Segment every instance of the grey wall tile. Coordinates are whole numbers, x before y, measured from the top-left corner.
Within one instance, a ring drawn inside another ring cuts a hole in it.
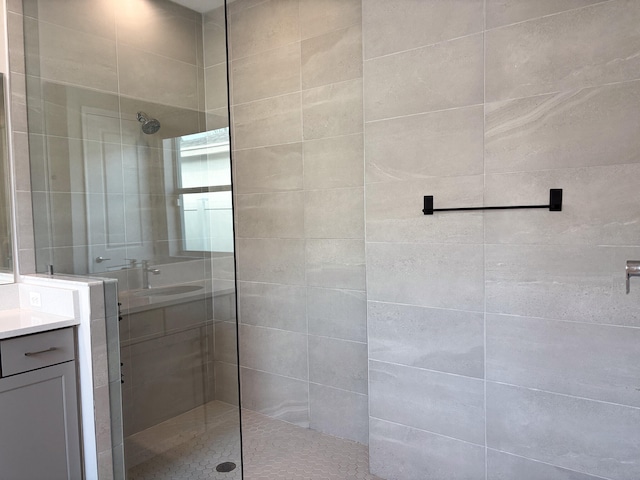
[[[373,302],[368,302],[369,359],[480,378],[484,378],[484,318],[482,313],[476,313]]]
[[[236,228],[236,236],[241,237],[264,238],[300,238],[304,236],[305,230],[305,213],[304,196],[302,192],[286,192],[282,193],[248,194],[237,195],[235,204]]]
[[[363,131],[363,116],[362,109],[363,95],[361,78],[320,87],[304,91],[302,95],[303,121],[303,134],[305,140],[315,139],[359,133]]]
[[[304,334],[242,324],[240,328],[240,362],[241,366],[250,368],[288,377],[304,380],[308,379],[307,352],[307,340]]]
[[[234,405],[239,405],[238,378],[238,365],[230,364],[219,362],[215,362],[214,366],[215,378],[215,398],[220,401]]]
[[[367,394],[367,345],[362,343],[309,335],[308,339],[309,347],[309,378],[310,382],[329,386],[349,391],[363,394]]]
[[[243,368],[241,368],[241,377],[242,407],[307,428],[309,424],[308,405],[308,382]]]
[[[460,243],[483,243],[484,215],[480,212],[464,212],[437,214],[430,216],[425,216],[422,211],[423,204],[422,199],[424,195],[433,195],[435,208],[467,206],[483,206],[484,175],[463,177],[439,177],[368,184],[366,188],[366,227],[367,241],[372,242]]]
[[[330,435],[355,441],[362,444],[368,444],[368,409],[367,396],[312,383],[309,387],[310,428]]]
[[[308,287],[307,292],[307,307],[308,329],[310,334],[367,343],[367,320],[366,297],[365,291],[338,290]]]
[[[416,429],[372,418],[369,425],[370,431],[369,451],[371,472],[383,478],[398,480],[423,480],[427,478],[445,478],[449,480],[474,480],[485,476],[485,447],[452,439]]]
[[[362,18],[362,5],[360,0],[300,0],[300,27],[302,38],[304,39],[317,36],[332,31],[340,29],[357,24],[361,24]]]
[[[197,28],[202,29],[201,21],[168,11],[165,3],[147,4],[139,12],[132,14],[130,9],[120,7],[117,16],[117,22],[118,42],[141,50],[170,58],[193,65],[201,64],[197,57],[197,40],[202,40],[197,33]],[[144,35],[139,34],[143,31]]]
[[[510,174],[487,175],[485,179],[485,201],[489,204],[548,204],[549,188],[563,188],[563,211],[558,214],[547,210],[510,212],[492,212],[484,215],[487,229],[486,241],[490,243],[588,245],[633,245],[640,234],[640,227],[637,223],[637,206],[640,201],[640,195],[634,181],[640,173],[640,163],[612,166]]]
[[[307,285],[332,288],[340,288],[356,290],[365,290],[365,260],[364,241],[355,239],[307,239],[306,244],[306,275]]]
[[[597,480],[601,478],[554,466],[490,449],[487,450],[487,480],[510,480],[514,479],[523,480]]]
[[[364,67],[364,76],[366,80],[364,98],[365,121],[369,121],[478,104],[483,103],[483,35],[474,35],[431,46],[366,61]]]
[[[302,140],[302,127],[300,121],[301,98],[299,93],[287,95],[236,106],[233,109],[233,122],[235,129],[235,148],[240,149],[298,142]]]
[[[486,104],[485,167],[487,172],[509,172],[630,163],[638,163],[637,149],[638,142],[636,133],[640,127],[640,120],[634,114],[640,107],[640,93],[639,82],[635,81],[620,84],[581,89],[508,101]]]
[[[9,66],[10,72],[25,74],[25,56],[24,27],[31,28],[38,24],[33,20],[24,19],[24,26],[22,15],[9,11],[7,13],[7,26],[8,46]]]
[[[527,0],[487,0],[486,5],[486,27],[491,28],[536,18],[586,6],[600,2],[602,0],[539,0],[535,2],[531,2]]]
[[[73,30],[114,40],[116,35],[115,28],[116,11],[117,3],[107,0],[99,0],[89,4],[85,2],[77,2],[70,0],[44,1],[33,0],[24,0],[22,7],[22,13],[27,17],[38,19]]]
[[[365,129],[367,141],[365,146],[366,172],[366,183],[383,181],[452,176],[465,176],[483,173],[483,135],[484,115],[482,106],[473,106],[425,114],[415,115],[367,123]]]
[[[358,24],[342,30],[338,30],[302,41],[301,49],[302,55],[302,87],[306,89],[362,77],[363,66],[362,55],[362,26]]]
[[[299,9],[299,0],[270,0],[238,13],[231,13],[229,20],[229,35],[231,47],[231,58],[235,60],[246,56],[253,55],[300,40]]]
[[[233,153],[236,172],[234,179],[235,192],[239,194],[248,193],[261,193],[281,191],[298,190],[302,189],[303,183],[302,143],[291,144],[236,151]]]
[[[227,77],[227,69],[226,64],[220,64],[215,66],[206,68],[204,72],[205,105],[207,110],[226,108],[228,104]]]
[[[300,285],[304,284],[305,246],[304,240],[296,239],[237,239],[236,246],[238,254],[237,278],[240,280]]]
[[[628,388],[635,378],[640,378],[640,367],[635,361],[640,355],[640,329],[588,324],[499,315],[487,315],[487,379],[494,381],[639,407],[640,403],[640,391]]]
[[[624,260],[615,256],[616,248],[588,246],[543,246],[487,245],[485,250],[486,258],[486,308],[488,312],[584,322],[636,326],[640,325],[640,310],[636,302],[625,299],[623,280]]]
[[[220,7],[204,15],[203,38],[203,59],[205,67],[227,62],[226,42],[225,13],[224,8]]]
[[[475,379],[375,361],[369,361],[369,376],[370,416],[481,445],[484,444],[485,429],[484,406],[484,381]]]
[[[119,91],[124,95],[145,100],[194,110],[198,108],[197,85],[197,68],[179,61],[147,52],[132,47],[118,46],[118,69]],[[163,72],[162,76],[157,74]]]
[[[640,48],[640,37],[636,28],[640,20],[640,4],[633,0],[616,0],[498,29],[488,31],[486,37],[486,95],[487,101],[524,97],[539,94],[636,79],[640,78],[640,59],[635,54]],[[617,25],[612,30],[609,25]]]
[[[238,282],[239,293],[238,297],[239,315],[239,322],[246,324],[276,328],[284,330],[306,333],[307,327],[305,318],[306,312],[306,291],[305,287],[273,284],[246,282]]]
[[[299,91],[301,87],[301,52],[300,43],[296,42],[262,53],[237,60],[232,63],[233,87],[233,104],[243,103]]]
[[[304,197],[304,232],[306,238],[364,238],[364,188],[358,188],[330,189],[324,190],[306,191]]]
[[[314,189],[348,187],[362,186],[364,182],[363,167],[364,150],[362,133],[346,136],[313,140],[303,141],[304,165],[304,188],[309,189]]]
[[[230,364],[236,364],[238,348],[237,343],[237,334],[235,322],[223,321],[225,322],[215,322],[213,328],[215,329],[214,338],[215,345],[213,349],[214,351],[214,360],[218,362],[222,362]],[[210,342],[210,337],[206,340]]]
[[[615,479],[631,479],[640,476],[640,460],[637,454],[637,446],[640,441],[640,409],[599,402],[487,382],[487,441],[489,447],[563,467]]]
[[[367,243],[367,291],[369,300],[475,311],[483,311],[484,274],[482,245],[403,244]]]
[[[116,58],[116,43],[112,40],[72,30],[45,22],[36,22],[30,21],[30,28],[37,28],[38,36],[25,36],[25,52],[27,56],[27,71],[28,75],[40,74],[43,78],[58,82],[73,84],[96,89],[114,92],[118,90],[118,84]]]
[[[448,2],[437,0],[403,0],[392,2],[381,0],[369,0],[363,3],[363,22],[365,30],[365,58],[370,58],[432,44],[482,31],[483,27],[483,0],[468,0]]]

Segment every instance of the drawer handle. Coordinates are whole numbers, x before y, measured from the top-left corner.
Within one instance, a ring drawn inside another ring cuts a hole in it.
[[[55,347],[51,347],[49,348],[44,350],[33,352],[27,352],[23,355],[30,357],[28,356],[33,356],[44,353],[51,352],[57,350],[57,348]]]

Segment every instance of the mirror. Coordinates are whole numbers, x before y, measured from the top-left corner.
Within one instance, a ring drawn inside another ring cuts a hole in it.
[[[11,222],[11,203],[10,170],[7,143],[7,127],[5,103],[5,80],[4,75],[0,73],[0,284],[11,283],[14,281],[13,269],[13,258]]]

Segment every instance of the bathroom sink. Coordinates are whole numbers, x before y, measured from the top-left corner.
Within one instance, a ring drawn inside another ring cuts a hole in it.
[[[174,286],[153,288],[146,289],[135,293],[134,295],[139,297],[158,296],[162,296],[182,294],[197,291],[202,289],[202,286],[194,285],[178,285]]]

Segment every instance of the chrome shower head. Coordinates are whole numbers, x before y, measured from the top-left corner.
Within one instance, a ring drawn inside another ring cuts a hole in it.
[[[153,118],[149,118],[147,114],[141,111],[137,113],[137,120],[142,124],[141,128],[144,134],[154,134],[160,129],[161,125],[158,120]]]

